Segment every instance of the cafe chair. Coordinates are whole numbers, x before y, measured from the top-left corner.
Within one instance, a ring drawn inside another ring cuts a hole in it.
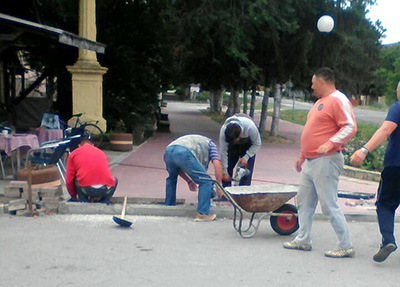
[[[15,173],[14,162],[12,157],[7,156],[7,154],[3,151],[1,151],[0,154],[0,164],[2,175],[2,179],[5,179],[6,177],[5,170],[4,166],[7,159],[9,158],[11,162],[11,165],[12,169],[14,175]]]
[[[31,149],[27,152],[26,159],[26,167],[28,166],[28,162],[31,162],[33,164],[40,164],[45,166],[52,165],[56,165],[56,166],[63,181],[65,184],[65,166],[62,159],[65,154],[69,152],[69,148],[76,143],[80,139],[81,135],[73,136],[54,141],[44,142],[39,148]]]

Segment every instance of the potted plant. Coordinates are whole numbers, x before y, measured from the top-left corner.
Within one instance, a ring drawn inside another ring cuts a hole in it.
[[[124,122],[121,118],[117,123],[110,136],[110,149],[114,151],[128,151],[132,150],[133,146],[133,137],[132,133],[128,133]]]

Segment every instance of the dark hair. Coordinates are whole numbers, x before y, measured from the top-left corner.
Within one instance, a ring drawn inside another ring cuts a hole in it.
[[[82,137],[80,140],[79,144],[81,144],[81,145],[85,143],[89,143],[92,144],[92,142],[89,138],[85,137]]]
[[[325,67],[323,67],[319,69],[313,74],[318,78],[321,78],[325,80],[326,82],[335,83],[335,77],[333,72],[332,69]]]
[[[228,143],[233,143],[233,141],[239,137],[241,132],[241,128],[239,124],[235,123],[230,123],[226,126],[225,133],[225,141]]]

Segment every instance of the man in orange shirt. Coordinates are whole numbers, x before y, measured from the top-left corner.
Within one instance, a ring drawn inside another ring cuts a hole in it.
[[[300,153],[295,165],[297,172],[301,172],[300,186],[298,193],[298,212],[300,228],[297,236],[293,241],[284,243],[284,248],[308,251],[312,249],[310,236],[313,216],[319,199],[323,214],[329,217],[331,224],[339,239],[339,248],[325,252],[325,256],[337,258],[352,257],[355,253],[351,243],[345,217],[337,203],[338,183],[339,177],[344,165],[344,159],[341,152],[343,144],[353,137],[357,130],[356,123],[351,103],[344,94],[336,90],[333,71],[328,68],[319,68],[312,77],[312,89],[318,100],[308,114],[306,123],[300,140]]]

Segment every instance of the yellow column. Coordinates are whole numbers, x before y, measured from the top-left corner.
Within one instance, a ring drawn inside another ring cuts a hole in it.
[[[97,59],[96,52],[82,49],[80,49],[77,62],[72,66],[67,66],[68,71],[72,74],[72,96],[73,114],[84,113],[80,120],[92,122],[97,121],[97,125],[104,131],[106,131],[106,121],[103,117],[103,75],[107,72],[108,68],[101,67]],[[95,0],[80,0],[79,9],[79,36],[96,42],[96,4]],[[74,123],[74,119],[70,119],[68,124],[72,125]]]

